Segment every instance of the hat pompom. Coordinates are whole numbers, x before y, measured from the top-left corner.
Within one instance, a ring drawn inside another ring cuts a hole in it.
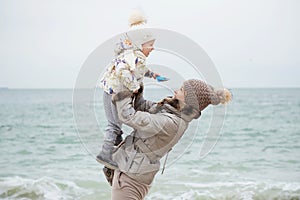
[[[216,93],[219,99],[221,104],[226,104],[231,101],[232,96],[230,91],[229,90],[225,88],[226,89],[217,90]],[[218,104],[213,104],[216,105]]]
[[[134,10],[129,17],[128,23],[129,21],[129,26],[131,27],[139,25],[142,25],[147,23],[147,20],[143,13],[139,10]]]

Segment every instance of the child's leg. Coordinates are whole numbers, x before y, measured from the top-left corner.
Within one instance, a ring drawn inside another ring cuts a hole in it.
[[[115,145],[116,145],[122,141],[122,132],[121,128],[122,124],[119,119],[115,105],[112,103],[111,99],[111,95],[110,95],[105,92],[104,92],[103,96],[103,100],[104,108],[106,116],[108,123],[106,129],[105,127],[104,142],[101,151],[97,157],[97,161],[103,164],[107,167],[109,168],[113,168],[113,169],[117,167],[116,163],[112,161],[112,153],[114,146]]]
[[[123,133],[121,129],[122,125],[121,121],[119,120],[117,110],[115,104],[112,103],[112,96],[104,92],[103,98],[104,108],[106,116],[108,123],[106,128],[105,129],[105,141],[112,141],[113,139],[113,145],[115,145],[116,139],[120,139],[120,137],[122,134]]]

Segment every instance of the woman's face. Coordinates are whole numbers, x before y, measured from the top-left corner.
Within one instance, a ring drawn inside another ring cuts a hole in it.
[[[179,100],[183,102],[185,102],[185,97],[184,99],[185,95],[185,92],[183,86],[182,87],[175,91],[174,92],[174,98]]]
[[[148,57],[151,51],[154,50],[154,47],[153,47],[155,40],[154,40],[147,42],[143,44],[142,45],[142,51],[145,56]]]

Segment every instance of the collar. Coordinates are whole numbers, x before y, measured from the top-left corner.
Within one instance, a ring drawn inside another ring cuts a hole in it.
[[[174,114],[178,117],[183,119],[184,121],[189,122],[200,117],[201,116],[201,112],[198,111],[189,105],[183,104],[183,107],[180,109],[179,110],[169,104],[165,104],[160,106],[158,104],[154,104],[156,105],[148,111],[151,113],[169,113]]]

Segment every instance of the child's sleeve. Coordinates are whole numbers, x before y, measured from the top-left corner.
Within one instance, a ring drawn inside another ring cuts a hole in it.
[[[129,90],[133,92],[139,89],[140,88],[140,84],[137,79],[131,71],[127,69],[124,69],[120,71],[120,76],[122,84]]]
[[[135,70],[138,70],[140,75],[146,77],[151,78],[155,78],[156,73],[152,72],[147,66],[146,68],[146,60],[138,57],[136,57],[135,62]]]
[[[150,78],[154,78],[156,73],[152,72],[149,68],[144,75],[146,77]]]

